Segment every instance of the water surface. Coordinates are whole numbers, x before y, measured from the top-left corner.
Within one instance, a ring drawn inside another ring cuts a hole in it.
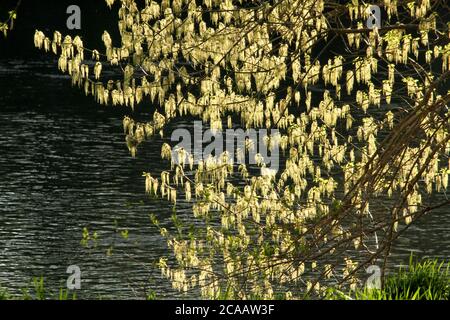
[[[47,286],[54,291],[65,286],[66,270],[69,265],[78,265],[82,271],[82,288],[77,296],[84,298],[110,297],[121,298],[143,298],[148,288],[157,291],[160,298],[180,297],[151,265],[154,261],[167,252],[166,244],[149,222],[149,214],[154,213],[162,220],[169,220],[173,208],[166,202],[147,198],[144,193],[142,171],[157,173],[168,168],[160,159],[161,139],[156,139],[142,148],[136,160],[130,157],[123,138],[122,119],[129,112],[127,108],[98,106],[91,97],[85,97],[80,90],[71,88],[68,78],[57,73],[55,62],[0,61],[0,285],[14,292],[29,284],[32,277],[45,276]],[[419,255],[450,259],[450,208],[444,207],[427,216],[396,243],[390,263],[391,268],[406,262],[412,250]],[[87,250],[80,245],[83,227],[98,231],[100,238],[97,248]],[[130,238],[127,242],[114,233],[116,227],[129,229]],[[189,206],[180,202],[178,211],[189,215]],[[111,244],[115,244],[112,256],[106,256],[106,251]],[[175,126],[187,126],[186,122],[178,121]]]

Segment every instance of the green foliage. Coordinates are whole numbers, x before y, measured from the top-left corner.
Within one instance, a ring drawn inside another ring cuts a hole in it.
[[[125,229],[126,230],[123,230],[120,232],[121,236],[124,240],[127,240],[129,236],[129,231]]]
[[[82,231],[82,238],[80,242],[83,247],[88,247],[91,245],[95,247],[97,243],[98,238],[98,234],[94,231],[91,236],[91,234],[87,227],[84,227]]]
[[[10,299],[10,296],[6,290],[2,288],[0,288],[0,300],[6,300]]]
[[[385,295],[389,299],[427,300],[448,300],[450,297],[450,283],[449,264],[439,263],[438,260],[428,260],[418,263],[414,263],[412,258],[411,258],[408,270],[401,269],[397,275],[387,278],[384,288]]]
[[[150,301],[157,300],[157,295],[155,291],[151,290],[150,289],[147,293],[146,300]]]
[[[42,277],[38,278],[34,278],[33,281],[35,296],[37,300],[45,300],[46,292],[44,285],[44,278]]]
[[[411,256],[409,265],[406,269],[402,268],[395,274],[388,276],[383,289],[359,289],[352,293],[346,294],[337,290],[330,289],[327,297],[328,299],[361,300],[450,300],[450,282],[449,263],[440,262],[437,260],[424,260],[420,262],[415,262]]]
[[[77,298],[75,291],[71,296],[69,290],[60,288],[59,293],[52,293],[45,288],[44,277],[40,277],[32,279],[31,287],[21,289],[21,293],[16,295],[10,293],[5,289],[0,289],[0,300],[61,300],[59,301],[68,300],[76,300]]]

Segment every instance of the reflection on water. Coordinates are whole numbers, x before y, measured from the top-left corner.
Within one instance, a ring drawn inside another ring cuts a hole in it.
[[[0,62],[0,264],[0,285],[14,291],[28,284],[32,277],[45,275],[47,284],[53,291],[65,286],[66,270],[69,265],[78,265],[82,271],[82,289],[78,297],[91,297],[142,298],[146,289],[150,288],[160,293],[162,298],[177,296],[167,281],[159,277],[159,272],[152,267],[152,262],[167,251],[164,242],[156,231],[150,227],[148,215],[155,212],[161,219],[170,217],[172,209],[168,203],[145,198],[142,177],[142,171],[157,172],[166,168],[160,159],[160,141],[146,144],[135,160],[130,157],[122,136],[122,118],[128,109],[99,106],[76,89],[71,89],[67,78],[58,74],[54,63],[35,63],[11,62]],[[445,207],[428,216],[416,226],[412,227],[396,246],[391,264],[396,265],[406,262],[411,250],[419,254],[450,259],[450,209]],[[82,227],[97,231],[100,237],[98,248],[86,251],[80,244]],[[128,242],[112,236],[115,224],[120,228],[128,228],[130,235]],[[113,242],[115,249],[110,257],[104,253]],[[177,210],[189,214],[188,206],[182,203]]]

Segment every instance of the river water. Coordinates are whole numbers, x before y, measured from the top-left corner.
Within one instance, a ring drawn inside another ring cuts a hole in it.
[[[149,222],[149,214],[154,213],[162,220],[169,220],[173,208],[166,202],[147,198],[144,193],[142,171],[157,172],[168,167],[160,158],[161,139],[146,144],[136,159],[130,157],[123,138],[122,119],[130,110],[124,108],[99,106],[89,97],[85,97],[81,91],[70,87],[70,79],[57,73],[56,62],[0,61],[0,286],[14,293],[29,285],[33,277],[45,276],[46,287],[53,292],[65,287],[67,276],[66,271],[69,265],[78,265],[82,273],[82,286],[78,293],[79,298],[143,298],[149,289],[156,291],[159,298],[173,298],[180,297],[152,265],[162,254],[167,254],[166,244]],[[450,208],[444,207],[426,217],[411,229],[395,246],[390,264],[392,268],[407,262],[411,250],[420,256],[436,257],[450,260]],[[84,226],[100,235],[95,248],[84,248],[80,243]],[[116,229],[129,229],[129,239],[125,241],[116,233]],[[177,211],[189,215],[189,205],[180,203]],[[112,256],[105,253],[113,245]],[[176,126],[188,125],[177,121]]]

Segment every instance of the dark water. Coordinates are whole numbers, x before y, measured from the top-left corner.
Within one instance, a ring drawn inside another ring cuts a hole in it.
[[[45,276],[47,286],[54,291],[65,286],[67,266],[78,265],[82,272],[82,287],[77,296],[85,298],[107,297],[124,298],[143,298],[147,289],[157,290],[160,298],[178,297],[166,280],[160,278],[157,270],[152,267],[152,262],[167,251],[166,246],[159,234],[150,226],[148,214],[154,213],[162,220],[169,220],[172,210],[168,203],[145,198],[142,171],[158,172],[168,167],[160,161],[161,141],[156,140],[142,148],[136,160],[130,157],[123,138],[122,129],[122,116],[128,112],[126,108],[103,107],[96,104],[91,97],[84,97],[79,90],[70,88],[70,81],[64,76],[59,75],[53,62],[42,63],[17,61],[2,61],[0,65],[0,286],[14,292],[29,284],[32,277]],[[421,255],[450,259],[450,211],[448,207],[434,212],[410,230],[396,245],[391,262],[392,267],[407,262],[411,250]],[[97,247],[89,250],[80,245],[83,227],[97,231],[100,237]],[[130,238],[126,241],[114,233],[115,225],[129,230]],[[189,214],[188,205],[180,203],[177,211]],[[106,251],[114,243],[113,256],[106,256]]]
[[[29,283],[32,277],[45,275],[50,285],[56,288],[65,287],[66,270],[69,265],[78,265],[82,271],[82,294],[89,296],[101,295],[128,298],[142,293],[144,285],[167,294],[167,282],[152,273],[151,262],[165,251],[165,244],[150,226],[149,214],[154,213],[163,218],[170,217],[171,209],[167,204],[148,200],[144,195],[142,171],[158,172],[158,163],[165,168],[160,159],[160,143],[148,144],[135,160],[130,157],[123,138],[122,119],[128,110],[120,108],[102,108],[95,104],[91,98],[86,98],[76,89],[72,89],[66,77],[58,75],[53,64],[22,64],[15,62],[0,64],[0,182],[0,283],[3,287],[16,289]],[[86,251],[80,244],[83,227],[98,231],[100,238],[98,248]],[[113,236],[115,221],[119,227],[128,229],[130,236],[128,241]],[[114,242],[115,249],[111,257],[106,257],[106,249]]]

